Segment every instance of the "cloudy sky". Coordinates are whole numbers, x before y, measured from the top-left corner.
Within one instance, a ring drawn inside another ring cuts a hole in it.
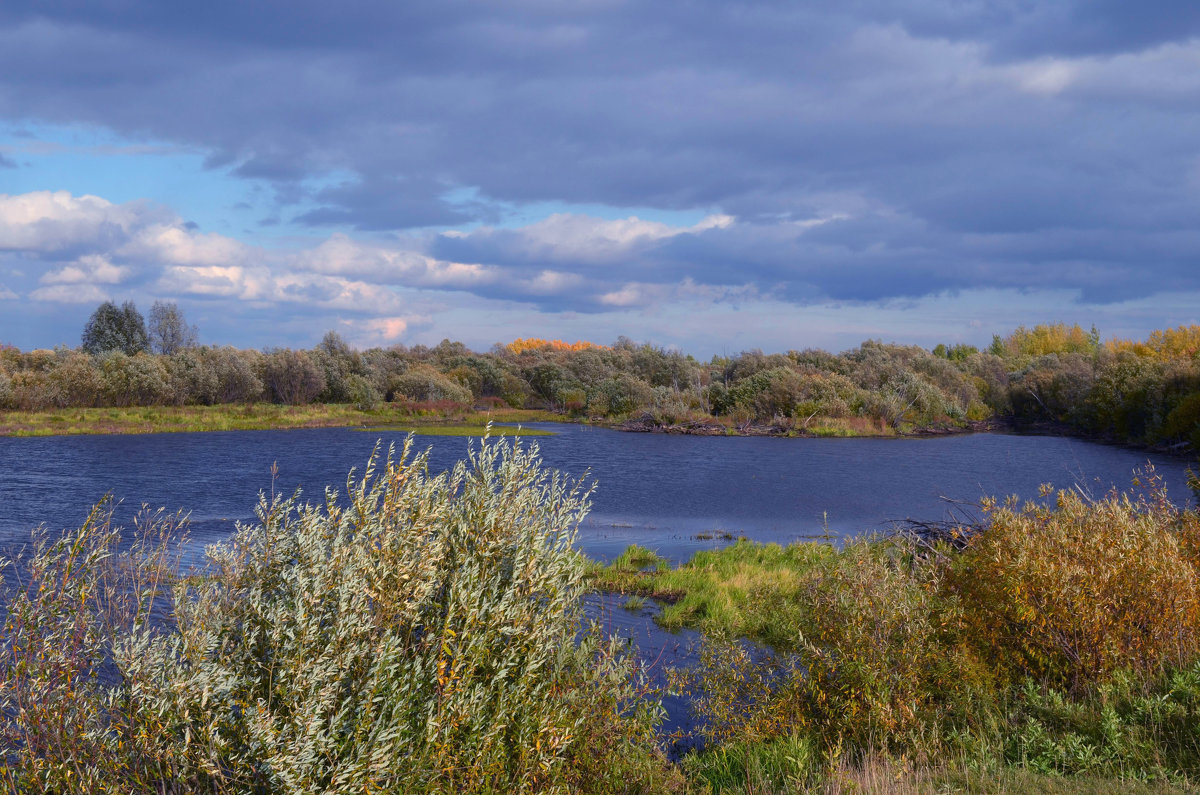
[[[210,344],[311,346],[330,328],[360,346],[461,340],[478,350],[523,335],[611,342],[620,334],[702,355],[817,346],[839,351],[870,338],[925,344],[964,341],[980,345],[1020,324],[1065,320],[1124,337],[1200,319],[1200,3],[1146,0],[848,0],[842,3],[625,0],[208,2],[184,4],[139,0],[5,0],[0,6],[0,341],[26,348],[76,344],[85,319],[102,300],[176,301]]]

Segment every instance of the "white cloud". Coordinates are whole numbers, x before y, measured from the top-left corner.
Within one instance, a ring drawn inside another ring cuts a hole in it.
[[[388,287],[344,278],[300,273],[282,273],[275,276],[272,300],[316,305],[322,308],[376,314],[394,314],[405,306],[400,298]]]
[[[604,305],[615,307],[628,307],[644,303],[649,299],[646,290],[646,285],[630,283],[623,286],[620,289],[603,294],[599,298],[599,302]]]
[[[89,284],[60,284],[36,289],[30,294],[31,298],[37,301],[78,304],[92,304],[109,300],[110,296],[98,286]]]
[[[760,300],[761,295],[753,285],[716,285],[700,284],[688,277],[675,284],[651,284],[639,282],[626,283],[618,289],[603,294],[597,299],[602,305],[620,308],[626,308],[666,302],[706,304]]]
[[[642,244],[650,243],[681,235],[731,227],[736,219],[726,215],[709,215],[693,226],[673,226],[660,222],[644,220],[634,216],[623,219],[610,220],[580,214],[556,213],[542,220],[521,228],[519,232],[528,247],[539,256],[586,261],[608,258]]]
[[[345,320],[342,325],[347,329],[346,336],[349,341],[361,348],[394,344],[400,341],[413,329],[430,326],[433,319],[425,314],[374,318],[363,320]]]
[[[130,268],[115,265],[104,255],[89,254],[81,257],[73,264],[45,274],[38,280],[43,284],[81,284],[85,283],[102,284],[118,284],[128,277],[131,272]]]
[[[265,267],[251,268],[238,265],[215,266],[170,266],[165,268],[158,282],[158,287],[167,293],[215,297],[236,298],[249,301],[264,299],[270,292],[270,273]]]
[[[414,250],[396,249],[361,243],[339,233],[314,248],[295,255],[292,262],[297,269],[326,274],[359,276],[376,282],[426,287],[467,287],[494,282],[499,276],[497,269],[482,265],[451,262],[436,259]]]
[[[19,297],[16,293],[9,289],[4,285],[0,283],[0,300],[15,300]]]
[[[125,240],[135,228],[163,215],[163,211],[148,204],[139,202],[117,205],[96,196],[86,195],[77,197],[65,191],[38,191],[17,195],[0,194],[0,249],[40,252],[54,252],[77,247],[100,247]]]
[[[117,249],[122,255],[143,261],[154,260],[172,264],[195,266],[226,266],[246,261],[249,257],[250,248],[238,241],[215,233],[200,233],[176,224],[156,224],[142,229],[125,245]]]
[[[1080,73],[1079,65],[1062,59],[1041,59],[1037,61],[1024,63],[1013,67],[1013,72],[1018,85],[1025,91],[1036,94],[1053,95],[1061,93],[1076,81]]]
[[[530,279],[518,280],[518,284],[523,291],[535,295],[552,295],[562,293],[579,286],[584,282],[583,278],[577,274],[566,273],[552,270],[543,270]]]

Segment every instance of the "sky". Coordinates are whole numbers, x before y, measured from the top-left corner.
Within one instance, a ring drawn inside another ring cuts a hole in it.
[[[1143,337],[1151,330],[1200,321],[1200,3],[1147,0],[847,0],[837,3],[706,0],[485,0],[160,3],[154,0],[6,0],[0,7],[0,342],[23,348],[76,346],[87,318],[102,301],[176,302],[208,345],[311,347],[332,329],[359,348],[458,340],[479,351],[521,336],[611,342],[621,335],[705,357],[744,350],[847,349],[869,338],[924,345],[965,342],[980,346],[1022,324],[1065,322],[1097,327],[1103,337]]]

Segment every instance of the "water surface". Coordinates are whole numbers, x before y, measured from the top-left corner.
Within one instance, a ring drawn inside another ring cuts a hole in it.
[[[1113,487],[1127,488],[1135,470],[1153,462],[1175,500],[1186,499],[1186,461],[1067,438],[985,434],[916,439],[797,439],[750,437],[707,437],[630,433],[573,425],[543,424],[557,435],[536,438],[546,465],[596,482],[592,511],[581,530],[580,545],[589,555],[607,560],[635,541],[678,561],[700,548],[720,544],[720,533],[784,543],[826,533],[842,536],[886,529],[891,520],[947,518],[951,499],[972,503],[987,495],[1035,497],[1040,483],[1080,487],[1098,495]],[[127,522],[141,504],[191,512],[194,538],[205,543],[228,535],[235,520],[249,520],[260,491],[302,489],[309,500],[322,500],[326,485],[343,489],[350,468],[363,468],[377,440],[384,446],[403,443],[403,433],[363,433],[351,428],[0,439],[0,549],[23,543],[41,522],[55,528],[78,526],[92,505],[109,492],[121,502],[117,518]],[[419,447],[432,446],[431,466],[436,471],[451,467],[474,441],[462,438],[418,437]]]

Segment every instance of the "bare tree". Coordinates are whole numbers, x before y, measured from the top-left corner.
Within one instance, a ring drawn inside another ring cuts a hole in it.
[[[185,349],[195,347],[197,340],[197,328],[187,323],[182,312],[174,302],[155,301],[149,313],[149,337],[153,350],[157,353],[169,355]]]

